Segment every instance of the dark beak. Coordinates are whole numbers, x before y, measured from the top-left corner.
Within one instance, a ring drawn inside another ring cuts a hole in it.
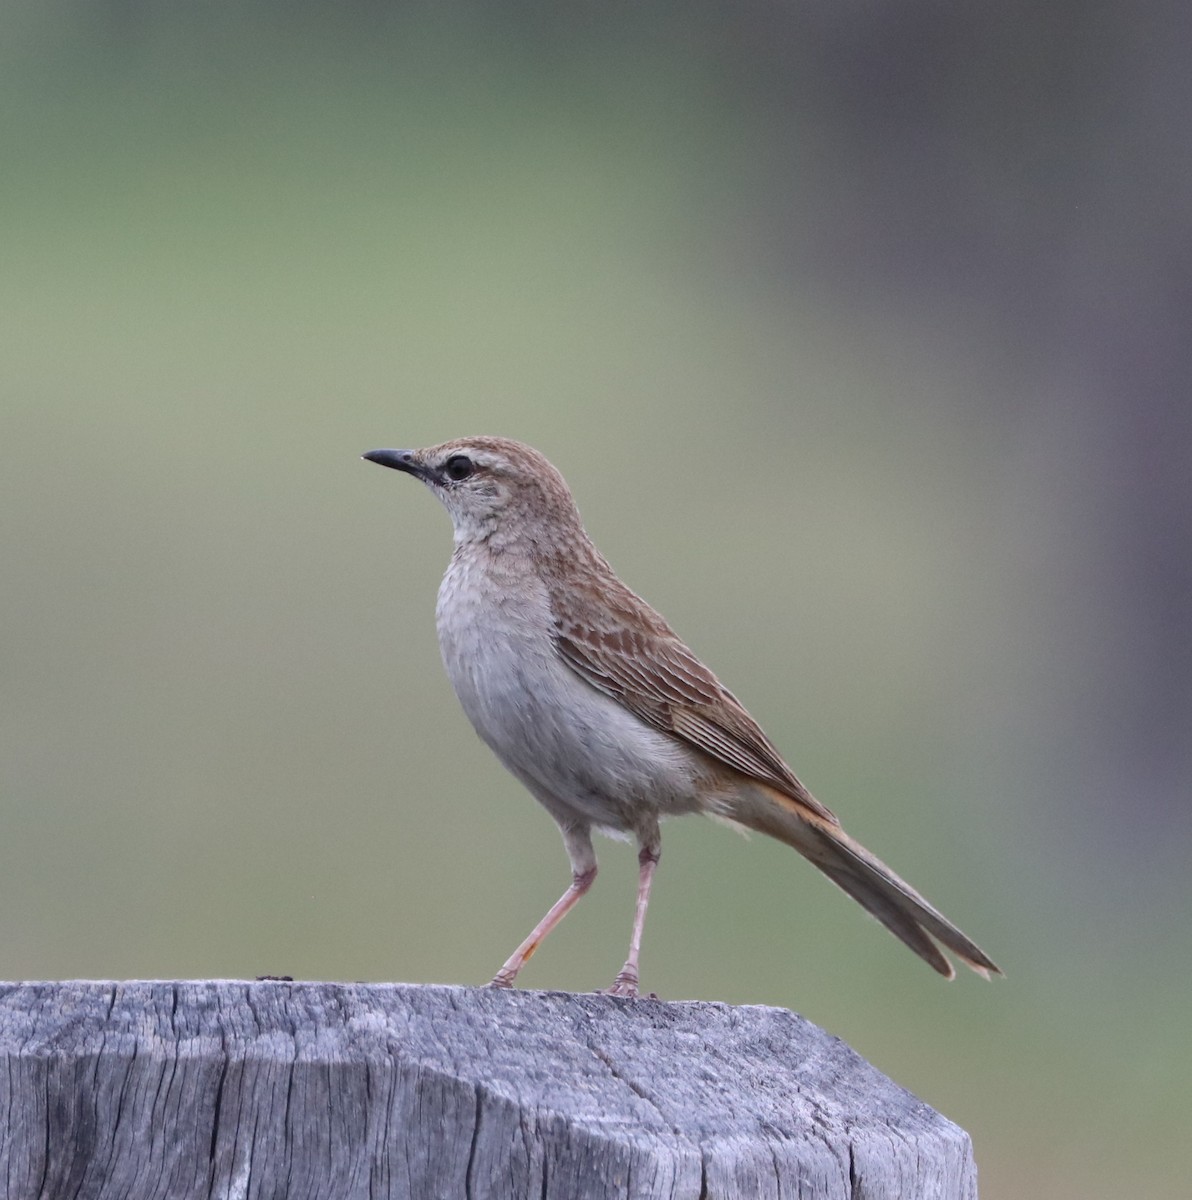
[[[413,459],[413,451],[400,449],[378,449],[363,453],[362,458],[377,464],[405,472],[420,478],[424,477],[424,469]]]

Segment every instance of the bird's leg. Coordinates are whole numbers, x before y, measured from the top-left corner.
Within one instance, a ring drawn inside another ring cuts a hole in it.
[[[608,994],[634,998],[638,993],[640,947],[653,876],[660,858],[660,843],[656,840],[643,846],[639,852],[639,882],[634,922],[628,958]]]
[[[488,986],[498,988],[511,988],[518,973],[550,932],[590,888],[597,874],[597,869],[594,865],[588,871],[573,875],[572,883],[497,973]]]
[[[597,875],[597,863],[587,828],[563,827],[561,831],[572,866],[572,883],[504,964],[487,986],[496,988],[511,988],[517,975],[541,943],[590,888]]]

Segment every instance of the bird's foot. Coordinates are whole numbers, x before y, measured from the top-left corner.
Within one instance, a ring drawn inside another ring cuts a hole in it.
[[[491,981],[485,985],[486,988],[511,990],[514,986],[514,975],[509,975],[502,971],[497,973]]]
[[[637,998],[639,990],[639,980],[636,972],[622,970],[618,975],[612,986],[606,990],[606,994],[628,998]]]

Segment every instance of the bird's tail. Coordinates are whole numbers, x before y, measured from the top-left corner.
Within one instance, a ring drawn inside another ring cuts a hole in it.
[[[742,790],[725,815],[736,822],[773,837],[795,848],[941,975],[951,979],[955,973],[951,963],[940,950],[941,945],[984,978],[1003,973],[979,947],[893,871],[844,832],[838,824],[773,788],[759,783]]]

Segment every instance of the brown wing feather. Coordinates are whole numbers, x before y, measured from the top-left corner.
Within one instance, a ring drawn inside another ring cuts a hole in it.
[[[596,621],[556,618],[556,644],[565,662],[591,685],[615,699],[655,728],[673,735],[720,762],[773,787],[834,825],[838,823],[834,815],[807,791],[748,712],[670,630],[658,615],[627,589],[620,606],[605,607]],[[619,607],[629,608],[632,600],[644,610],[623,613],[632,620],[617,620]]]

